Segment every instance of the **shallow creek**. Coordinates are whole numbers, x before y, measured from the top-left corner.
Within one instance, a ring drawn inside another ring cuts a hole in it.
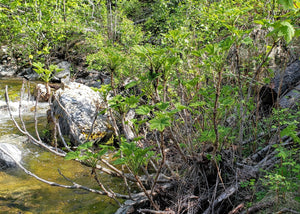
[[[105,214],[114,213],[118,207],[115,202],[107,197],[88,192],[81,190],[72,190],[49,186],[24,173],[20,168],[12,168],[0,171],[0,213],[101,213]],[[91,176],[90,169],[74,161],[68,161],[56,156],[29,142],[22,143],[22,165],[26,168],[42,178],[62,184],[72,185],[61,176],[57,172],[58,168],[65,176],[78,183],[89,187],[99,189],[96,183]],[[4,93],[5,85],[9,86],[9,92],[13,106],[15,115],[18,116],[18,101],[19,91],[21,87],[22,81],[14,79],[0,79],[0,143],[4,142],[8,143],[14,140],[18,141],[21,135],[13,125],[4,107]],[[33,102],[24,100],[24,104],[28,108],[23,110],[24,118],[28,128],[33,134],[34,131],[34,122],[32,108]],[[118,179],[114,179],[104,174],[100,174],[101,182],[120,193],[124,188],[121,184]],[[46,126],[46,121],[45,113],[47,104],[41,104],[38,121],[42,121],[39,125],[41,131]],[[31,86],[34,87],[34,82]]]

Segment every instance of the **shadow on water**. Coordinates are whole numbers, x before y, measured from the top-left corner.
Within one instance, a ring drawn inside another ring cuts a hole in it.
[[[12,168],[0,171],[0,213],[79,213],[91,213],[110,214],[115,212],[118,207],[114,201],[105,196],[102,196],[81,190],[66,189],[58,187],[53,187],[41,182],[26,174],[20,168]],[[58,169],[67,177],[80,184],[92,188],[99,189],[91,174],[91,170],[77,162],[73,161],[67,161],[48,152],[39,147],[25,141],[22,145],[22,165],[29,170],[44,179],[66,185],[72,185],[58,174]],[[9,119],[2,120],[8,115],[3,115],[0,110],[0,134],[1,142],[6,142],[11,140],[5,140],[5,136],[18,133]],[[125,192],[125,189],[120,180],[101,173],[100,178],[102,183],[113,190],[119,193]],[[32,114],[25,115],[25,119],[29,129],[33,132],[34,128]],[[9,80],[13,87],[20,89],[21,80]],[[46,115],[39,117],[39,124],[40,128],[45,127]],[[0,92],[3,93],[3,80],[0,79]],[[4,83],[7,84],[8,80]]]
[[[5,205],[3,206],[6,207],[13,209],[17,208],[19,210],[26,211],[30,211],[30,208],[25,206],[24,204],[15,203],[16,199],[12,198],[8,198],[2,197],[0,195],[0,203]],[[0,211],[2,212],[5,210]]]

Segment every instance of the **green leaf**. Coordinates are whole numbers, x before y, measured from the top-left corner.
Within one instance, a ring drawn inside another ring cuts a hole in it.
[[[292,39],[292,38],[295,34],[295,30],[293,26],[288,22],[287,21],[283,21],[282,20],[281,25],[279,32],[279,36],[283,36],[285,39],[288,44]]]
[[[247,37],[245,38],[241,41],[243,44],[249,45],[252,44],[253,40],[249,37]]]
[[[166,110],[169,106],[169,102],[160,102],[156,104],[157,108],[162,111]]]
[[[106,107],[105,109],[101,110],[103,111],[98,112],[98,115],[104,115],[107,111]]]
[[[282,5],[285,10],[289,9],[293,9],[294,8],[293,1],[294,0],[278,0],[278,3]]]
[[[78,160],[86,160],[90,159],[90,156],[86,155],[82,155],[84,156],[80,156],[79,155]]]
[[[253,22],[257,24],[264,25],[269,22],[265,21],[267,20],[254,20]]]
[[[80,154],[80,151],[75,151],[71,152],[68,152],[65,157],[66,160],[70,160],[79,158]]]
[[[124,158],[120,158],[116,159],[114,162],[113,160],[113,164],[118,165],[125,164],[126,163],[126,159]]]
[[[273,25],[274,26],[274,30],[268,34],[268,36],[276,34],[275,35],[278,37],[284,37],[284,38],[288,44],[291,41],[295,34],[295,30],[293,26],[287,21],[280,21],[282,22],[278,22]]]
[[[79,145],[77,149],[80,150],[84,150],[89,148],[93,146],[93,142],[87,142],[81,145]]]
[[[185,109],[188,108],[180,103],[176,103],[174,104],[177,110],[178,109],[180,111]]]
[[[127,89],[131,88],[135,86],[140,82],[137,81],[133,81],[129,82],[126,86],[125,84],[125,89]]]
[[[100,158],[105,154],[107,153],[108,149],[109,148],[104,148],[97,153],[97,157]]]
[[[133,95],[129,97],[126,97],[125,99],[125,103],[129,105],[130,108],[135,108],[136,107],[138,102],[139,102],[139,98]]]
[[[166,116],[162,116],[155,118],[149,121],[150,123],[150,128],[151,130],[156,129],[161,132],[167,127],[171,125],[170,118]]]
[[[143,105],[144,106],[140,106],[137,110],[136,108],[135,112],[140,115],[145,115],[149,114],[151,110],[149,106]]]
[[[205,101],[199,101],[191,103],[190,104],[189,106],[192,107],[201,107],[207,104]]]
[[[296,29],[295,32],[295,37],[299,37],[300,35],[300,29]]]

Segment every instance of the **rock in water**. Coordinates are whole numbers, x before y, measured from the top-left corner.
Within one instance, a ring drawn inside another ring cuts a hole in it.
[[[22,147],[21,143],[27,140],[27,138],[25,137],[16,135],[12,134],[14,135],[5,135],[0,138],[0,170],[3,170],[8,168],[15,167],[16,165],[15,161],[13,160],[6,154],[1,150],[3,150],[13,156],[16,161],[20,162],[22,158],[22,151],[21,147]]]
[[[3,150],[8,153],[15,158],[16,161],[21,161],[21,157],[22,153],[21,150],[18,149],[17,146],[11,144],[5,143],[1,143],[0,146],[0,169],[4,169],[12,167],[15,167],[16,165],[15,161],[13,160],[6,154],[1,150]]]
[[[61,130],[63,135],[67,135],[73,145],[79,145],[85,141],[86,141],[89,134],[95,117],[103,105],[103,101],[100,97],[99,94],[88,87],[78,83],[72,82],[56,91],[55,97],[56,97],[53,103],[54,115],[59,118],[59,122]],[[108,139],[112,136],[113,132],[110,124],[106,115],[98,115],[96,120],[94,124],[92,133],[90,137],[91,140],[99,141],[104,138]]]
[[[0,77],[11,77],[15,76],[15,75],[17,71],[16,65],[14,68],[14,66],[10,66],[0,65]]]
[[[39,93],[40,94],[39,99],[38,101],[41,102],[47,102],[49,98],[47,91],[46,85],[42,84],[37,84],[34,90],[34,95],[36,99]],[[50,87],[48,90],[50,91]]]

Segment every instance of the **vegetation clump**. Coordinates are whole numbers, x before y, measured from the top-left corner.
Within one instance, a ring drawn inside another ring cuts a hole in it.
[[[299,188],[300,165],[299,154],[299,113],[279,107],[280,93],[273,93],[266,109],[263,105],[265,100],[261,88],[271,92],[275,89],[272,83],[275,76],[281,78],[281,84],[285,77],[284,73],[291,63],[299,59],[299,0],[283,0],[269,1],[241,0],[199,1],[194,0],[142,1],[135,0],[125,1],[29,1],[25,2],[4,0],[1,4],[1,40],[5,44],[10,44],[10,54],[14,57],[21,52],[21,64],[31,63],[40,71],[54,71],[52,64],[56,59],[69,61],[76,65],[73,74],[75,79],[86,67],[109,75],[109,84],[95,90],[102,94],[107,107],[98,113],[108,115],[118,146],[98,145],[93,141],[84,143],[74,150],[66,146],[67,150],[58,152],[66,158],[80,161],[90,166],[95,179],[105,195],[114,199],[121,207],[118,212],[165,213],[239,213],[270,209],[275,212],[284,209],[299,210],[300,205],[299,196],[295,190]],[[126,195],[115,193],[101,183],[99,174],[101,170],[108,174],[122,178],[127,189]],[[294,205],[281,203],[288,196],[293,198]],[[106,161],[105,155],[114,152],[113,162]],[[258,203],[272,193],[276,201],[270,199],[263,203]],[[134,202],[120,205],[119,197]],[[274,55],[280,51],[280,62],[276,61]],[[132,189],[140,189],[140,194],[133,193]],[[271,207],[275,203],[281,206]],[[129,84],[122,84],[129,79]]]

